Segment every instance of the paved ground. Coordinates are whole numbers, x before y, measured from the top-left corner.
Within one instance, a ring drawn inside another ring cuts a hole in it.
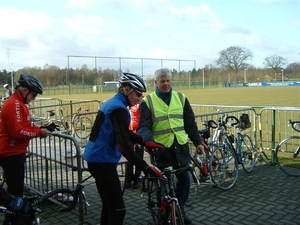
[[[255,170],[249,174],[245,174],[241,169],[238,182],[234,188],[228,191],[224,191],[216,188],[212,188],[209,183],[202,183],[197,199],[193,206],[186,208],[187,214],[193,219],[193,224],[222,225],[228,224],[233,225],[251,225],[255,224],[260,225],[264,225],[268,224],[275,225],[296,225],[300,224],[300,178],[289,177],[280,171],[277,167],[264,164],[256,165]],[[127,211],[124,224],[129,225],[147,225],[151,220],[150,214],[146,210],[146,197],[140,197],[140,190],[127,189],[124,195]],[[85,187],[88,201],[91,205],[88,209],[88,214],[84,219],[94,225],[99,224],[100,210],[101,204],[93,182]],[[59,215],[53,216],[45,224],[78,224],[78,218],[74,215],[68,215],[68,213],[62,213]]]
[[[186,208],[187,213],[192,219],[195,225],[201,224],[214,225],[255,225],[264,225],[268,224],[273,225],[296,225],[300,224],[300,178],[289,177],[280,171],[277,167],[264,164],[256,165],[255,170],[249,174],[245,174],[241,169],[238,182],[234,188],[228,191],[224,191],[216,188],[212,188],[208,183],[202,183],[197,199],[193,206]],[[127,189],[124,195],[127,211],[124,225],[147,225],[151,220],[150,214],[146,210],[146,197],[140,197],[140,190]],[[88,207],[88,213],[84,220],[94,225],[99,224],[101,202],[92,179],[86,183],[85,190],[90,207]],[[71,213],[54,214],[41,224],[53,225],[68,224],[68,225],[79,224],[78,216]]]

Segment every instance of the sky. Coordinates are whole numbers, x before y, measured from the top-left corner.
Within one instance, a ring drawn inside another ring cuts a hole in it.
[[[264,67],[263,62],[266,57],[277,55],[286,58],[288,63],[300,62],[300,0],[50,0],[0,0],[0,70],[5,69],[9,71],[27,67],[44,67],[53,65],[61,68],[72,67],[77,68],[82,66],[108,68],[121,66],[123,70],[139,73],[142,66],[145,71],[150,67],[178,67],[182,69],[193,67],[202,68],[206,65],[215,63],[219,56],[219,52],[231,46],[238,46],[252,51],[253,57],[249,63],[256,67]]]

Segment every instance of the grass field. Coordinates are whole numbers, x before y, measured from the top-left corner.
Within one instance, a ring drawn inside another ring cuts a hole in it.
[[[256,113],[260,113],[261,117],[262,119],[261,128],[258,127],[258,120],[254,119],[252,114],[252,128],[247,130],[248,134],[254,139],[254,134],[253,130],[261,129],[262,137],[263,138],[258,140],[258,144],[260,144],[266,149],[274,149],[277,144],[285,137],[291,135],[293,131],[288,125],[288,119],[296,120],[300,118],[300,112],[291,110],[278,110],[274,113],[273,109],[268,109],[261,112],[262,108],[270,106],[285,107],[300,107],[300,87],[245,87],[227,88],[209,88],[187,89],[178,90],[186,95],[192,104],[208,105],[210,106],[195,106],[194,111],[196,115],[208,114],[215,111],[214,106],[216,105],[225,106],[220,109],[230,110],[234,110],[236,106],[248,106],[254,108]],[[109,93],[93,93],[65,95],[53,95],[55,96],[45,95],[40,97],[52,98],[56,98],[68,101],[69,100],[106,100],[114,96],[116,94],[111,92]],[[198,125],[201,129],[201,120],[206,118],[202,117],[196,121],[199,121]],[[271,158],[271,152],[266,150],[266,154]],[[273,114],[276,120],[273,125]],[[246,113],[252,113],[251,109]],[[83,103],[77,103],[81,105]],[[144,94],[146,95],[151,92]]]
[[[176,90],[181,92],[185,94],[188,98],[191,103],[196,104],[223,105],[241,105],[254,107],[257,106],[300,106],[300,87],[238,87],[234,88],[207,88]],[[112,97],[116,93],[91,93],[89,94],[83,94],[61,95],[50,96],[44,95],[40,97],[53,98],[67,99],[98,100],[106,100]]]

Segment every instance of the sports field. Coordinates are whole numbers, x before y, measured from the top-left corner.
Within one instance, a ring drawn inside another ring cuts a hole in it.
[[[241,87],[227,88],[205,88],[191,89],[173,90],[179,91],[185,94],[191,103],[196,104],[223,105],[241,105],[254,107],[257,106],[300,106],[300,87]],[[88,100],[106,100],[112,97],[115,93],[91,93],[89,94],[83,94],[61,95],[50,96],[44,95],[40,97],[53,98],[67,99]],[[146,93],[145,95],[150,94]]]

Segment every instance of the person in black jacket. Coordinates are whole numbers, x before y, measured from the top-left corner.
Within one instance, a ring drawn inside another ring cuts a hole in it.
[[[156,87],[156,91],[152,93],[144,98],[140,106],[140,118],[137,131],[145,140],[158,142],[164,145],[165,149],[156,151],[155,161],[158,168],[162,170],[166,167],[171,166],[174,168],[187,167],[190,161],[189,147],[187,143],[187,135],[196,147],[199,154],[203,154],[203,148],[199,134],[193,111],[189,102],[185,95],[181,93],[173,91],[171,85],[172,72],[168,69],[160,69],[155,72],[154,78]],[[191,224],[191,220],[186,214],[184,210],[184,206],[188,198],[190,183],[190,171],[185,171],[176,175],[178,182],[176,186],[176,195],[183,213],[185,224]]]

